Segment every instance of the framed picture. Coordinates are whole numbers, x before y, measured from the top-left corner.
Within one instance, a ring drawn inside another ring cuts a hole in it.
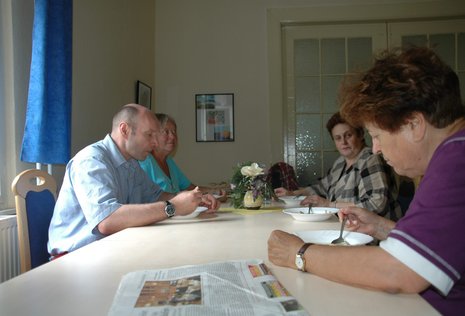
[[[152,88],[146,84],[140,81],[137,81],[137,94],[136,103],[142,105],[143,105],[151,109]]]
[[[234,141],[234,94],[230,93],[226,93],[222,94],[196,94],[195,97],[196,119],[196,142],[229,142]]]

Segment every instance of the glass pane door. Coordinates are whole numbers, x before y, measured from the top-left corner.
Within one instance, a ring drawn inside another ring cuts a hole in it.
[[[339,155],[330,136],[325,127],[327,122],[331,115],[338,111],[337,95],[339,86],[345,75],[367,69],[372,63],[373,54],[386,48],[387,44],[386,33],[386,26],[383,22],[376,24],[320,25],[304,26],[288,26],[283,29],[285,57],[285,97],[284,118],[286,133],[284,150],[286,162],[295,167],[299,183],[303,186],[310,184],[325,174]]]

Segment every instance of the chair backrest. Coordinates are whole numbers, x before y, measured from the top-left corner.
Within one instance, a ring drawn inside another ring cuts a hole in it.
[[[280,187],[283,187],[290,191],[298,190],[299,186],[295,172],[292,166],[284,162],[277,162],[270,167],[267,175],[267,179],[271,184],[273,189]]]
[[[422,177],[416,177],[412,179],[404,176],[400,176],[396,174],[396,180],[398,188],[398,195],[397,200],[401,207],[403,215],[405,215],[414,196]]]
[[[22,172],[16,176],[12,183],[12,190],[15,197],[16,210],[18,223],[18,235],[21,269],[22,273],[47,262],[49,258],[47,247],[48,237],[48,231],[56,200],[57,185],[55,180],[49,173],[36,169],[30,169]]]

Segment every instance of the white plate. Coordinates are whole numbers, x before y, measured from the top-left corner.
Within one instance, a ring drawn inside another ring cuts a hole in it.
[[[306,231],[294,232],[299,237],[305,242],[307,242],[324,245],[329,245],[335,239],[339,237],[340,230],[317,230],[313,231]],[[348,231],[344,231],[343,237],[349,245],[361,245],[369,243],[374,239],[370,236],[362,233]]]
[[[300,207],[298,208],[291,208],[283,210],[283,213],[290,215],[297,221],[323,221],[328,219],[334,214],[340,210],[338,208],[318,207],[312,207],[312,213],[308,215],[308,207]]]
[[[209,208],[201,206],[199,207],[198,207],[191,213],[187,215],[183,215],[173,216],[172,219],[191,219],[196,217],[201,213],[207,210]]]
[[[278,198],[283,201],[284,201],[286,209],[287,208],[298,207],[302,206],[300,204],[300,202],[306,198],[306,196],[282,196]]]

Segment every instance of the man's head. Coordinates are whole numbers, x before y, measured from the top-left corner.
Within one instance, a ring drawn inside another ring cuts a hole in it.
[[[147,156],[157,144],[157,133],[159,133],[160,125],[153,112],[152,112],[146,107],[136,104],[127,104],[120,109],[113,117],[111,137],[115,142],[123,155],[127,159],[133,158],[139,160],[144,160]]]

